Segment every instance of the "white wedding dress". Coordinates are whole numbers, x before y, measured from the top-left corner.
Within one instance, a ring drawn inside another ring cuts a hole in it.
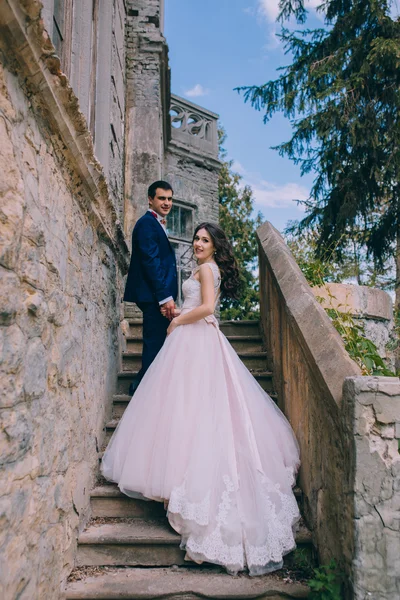
[[[146,373],[128,406],[105,452],[102,462],[102,472],[105,478],[117,483],[121,491],[129,496],[169,502],[167,516],[171,526],[182,535],[181,546],[192,560],[222,564],[231,574],[246,569],[252,575],[259,575],[281,568],[284,555],[295,548],[295,531],[299,516],[298,506],[292,491],[299,462],[298,444],[287,420],[272,400],[251,375],[218,327],[217,319],[213,315],[194,323],[177,327],[169,337]],[[201,304],[200,282],[193,277],[197,268],[183,285],[184,301],[182,312],[190,311]],[[216,264],[208,263],[213,272],[216,296],[219,289],[219,270]]]

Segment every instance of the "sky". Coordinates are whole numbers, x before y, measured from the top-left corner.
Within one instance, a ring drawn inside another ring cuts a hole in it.
[[[307,199],[312,183],[312,175],[301,177],[299,167],[270,148],[291,138],[291,124],[281,115],[277,115],[267,124],[263,124],[263,115],[246,103],[234,87],[261,84],[278,76],[277,68],[290,63],[290,57],[285,55],[282,45],[275,34],[280,31],[276,21],[279,0],[165,0],[165,23],[164,32],[169,48],[172,92],[219,114],[221,123],[227,132],[226,146],[228,157],[234,161],[234,169],[242,175],[244,183],[252,187],[255,200],[255,209],[282,232],[288,220],[301,219],[304,214],[294,199]],[[321,26],[322,22],[314,10],[317,0],[309,0],[310,26]]]

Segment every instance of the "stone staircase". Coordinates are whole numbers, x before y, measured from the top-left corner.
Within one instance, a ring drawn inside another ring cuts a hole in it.
[[[99,478],[97,486],[91,492],[91,520],[79,538],[76,566],[69,579],[64,596],[67,600],[122,599],[225,599],[268,598],[272,600],[295,598],[306,598],[309,594],[309,587],[303,582],[294,580],[290,575],[291,571],[283,570],[266,576],[251,578],[244,574],[234,577],[227,575],[221,568],[207,564],[200,566],[184,561],[184,552],[179,549],[180,536],[169,526],[162,503],[131,499],[121,493],[115,485]],[[246,365],[261,385],[273,398],[272,373],[266,370],[266,357],[257,321],[221,322],[221,329]],[[128,392],[129,385],[139,368],[142,346],[142,325],[140,320],[132,318],[129,322],[129,331],[126,337],[127,347],[122,359],[122,370],[118,375],[118,390],[113,399],[112,420],[106,424],[106,442],[110,438],[130,399]],[[298,547],[309,557],[313,557],[311,533],[302,523],[296,537]],[[295,493],[301,508],[302,492],[296,487]],[[289,555],[285,563],[294,566],[293,556]]]

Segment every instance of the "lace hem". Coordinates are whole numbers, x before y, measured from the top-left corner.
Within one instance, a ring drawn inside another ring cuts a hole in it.
[[[204,499],[200,502],[197,503],[193,502],[189,502],[186,498],[186,481],[181,486],[172,490],[168,506],[168,514],[176,513],[181,515],[184,519],[193,521],[200,525],[207,526],[209,522],[210,502],[210,492],[208,492]]]
[[[283,556],[295,548],[295,531],[300,515],[296,500],[292,492],[288,494],[281,491],[279,484],[275,484],[265,476],[260,476],[260,490],[263,508],[256,531],[247,531],[245,517],[238,508],[238,493],[230,476],[226,475],[223,478],[225,488],[221,495],[220,501],[215,515],[211,515],[210,492],[198,503],[190,502],[186,496],[186,483],[173,490],[168,510],[168,518],[172,527],[182,534],[181,548],[186,550],[188,557],[196,562],[203,561],[211,562],[223,566],[230,573],[236,573],[247,568],[251,575],[258,575],[282,568]],[[189,534],[190,528],[184,524],[188,519],[203,527]],[[264,530],[265,536],[260,544],[260,532]],[[275,509],[279,504],[280,510]],[[275,496],[276,502],[271,499]]]

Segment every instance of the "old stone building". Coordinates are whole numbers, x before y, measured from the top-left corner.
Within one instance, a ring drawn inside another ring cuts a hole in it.
[[[167,44],[163,34],[163,0],[0,0],[0,276],[1,280],[0,521],[0,597],[6,599],[58,599],[60,585],[73,567],[78,533],[88,518],[89,492],[93,486],[106,416],[115,387],[120,358],[121,294],[129,261],[130,234],[136,220],[147,208],[146,186],[156,179],[165,178],[174,186],[176,202],[167,226],[179,257],[187,250],[196,221],[218,219],[217,177],[219,165],[215,114],[171,94]]]

